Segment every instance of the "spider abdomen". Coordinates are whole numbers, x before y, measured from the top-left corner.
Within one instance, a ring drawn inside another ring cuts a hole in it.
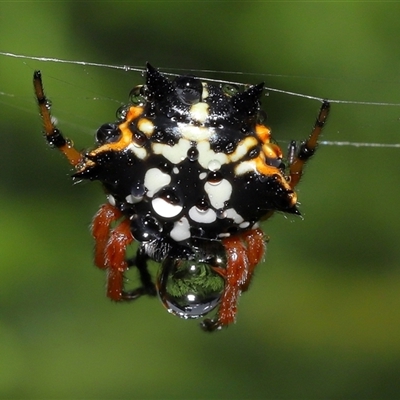
[[[137,240],[142,241],[166,238],[174,242],[189,244],[193,238],[217,240],[251,228],[265,215],[274,210],[296,212],[296,198],[284,175],[279,147],[269,142],[269,129],[258,123],[259,101],[262,85],[254,86],[243,92],[237,91],[233,94],[220,85],[210,84],[191,77],[179,77],[172,83],[157,71],[149,68],[146,86],[135,89],[136,97],[134,103],[126,106],[119,121],[101,126],[97,135],[100,146],[86,155],[87,162],[75,176],[100,180],[108,192],[110,201],[132,220],[132,234]]]

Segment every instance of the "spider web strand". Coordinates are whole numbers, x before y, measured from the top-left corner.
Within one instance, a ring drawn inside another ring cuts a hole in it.
[[[122,65],[122,66],[110,64],[83,61],[62,59],[50,57],[46,57],[30,56],[26,55],[0,51],[0,56],[31,60],[42,62],[48,62],[104,68],[144,73],[145,69],[141,67],[135,66]],[[325,100],[331,103],[359,105],[386,106],[400,106],[400,103],[380,102],[372,102],[345,100],[325,99],[320,97],[294,92],[268,87],[264,87],[268,91],[285,94],[292,96],[304,98],[321,102]],[[321,141],[320,145],[339,146],[368,147],[383,148],[400,148],[400,143],[396,143],[392,144],[388,143],[371,143],[340,141]],[[231,84],[244,86],[246,84],[240,82],[225,80],[220,80],[208,78],[203,78],[206,80],[212,82]],[[221,71],[203,70],[189,70],[192,72],[205,72],[210,73]],[[0,91],[0,96],[15,97],[14,95]],[[174,76],[178,76],[179,74],[164,72],[165,75]],[[226,71],[225,73],[236,74],[240,74],[242,73]]]

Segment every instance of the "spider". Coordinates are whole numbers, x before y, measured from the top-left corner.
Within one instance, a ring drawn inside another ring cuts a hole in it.
[[[50,111],[50,104],[45,95],[40,70],[34,73],[34,86],[47,142],[63,153],[74,169],[73,180],[97,180],[101,182],[108,200],[95,215],[91,229],[95,242],[95,265],[107,273],[107,296],[114,301],[132,301],[144,295],[158,296],[169,312],[185,319],[203,317],[214,309],[213,318],[204,318],[201,327],[207,331],[214,331],[235,322],[238,298],[249,286],[255,267],[263,258],[267,240],[259,225],[277,211],[299,215],[294,188],[300,180],[305,163],[315,152],[318,139],[329,113],[329,102],[323,101],[310,137],[298,146],[294,140],[290,142],[286,160],[278,145],[272,140],[270,130],[263,122],[260,100],[264,83],[242,89],[234,85],[209,83],[190,76],[179,76],[172,81],[147,63],[145,84],[135,87],[130,94],[130,102],[118,110],[116,121],[104,124],[97,130],[95,148],[79,152],[54,124]],[[140,279],[140,286],[133,290],[125,289],[124,272],[136,266]],[[154,281],[148,268],[149,259],[162,264]],[[135,258],[126,258],[127,249],[135,239],[139,243]]]

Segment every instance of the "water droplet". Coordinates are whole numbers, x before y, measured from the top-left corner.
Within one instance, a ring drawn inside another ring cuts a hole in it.
[[[162,265],[161,273],[158,279],[159,292],[161,300],[170,313],[185,319],[190,319],[202,317],[219,305],[225,284],[223,277],[216,273],[210,264],[201,260],[183,260],[170,258],[166,258]]]
[[[132,232],[136,240],[140,242],[144,242],[154,240],[159,237],[162,230],[162,227],[159,222],[154,218],[150,216],[140,217],[136,215],[131,218],[131,226]]]
[[[161,162],[158,166],[158,167],[162,172],[166,174],[170,174],[171,172],[171,165],[167,162]]]
[[[143,94],[143,85],[139,85],[139,86],[134,87],[129,94],[129,98],[133,106],[143,106],[147,102],[145,97]]]
[[[188,105],[196,104],[200,101],[203,88],[200,80],[192,77],[184,76],[180,76],[175,79],[173,83],[177,96],[182,103]]]
[[[122,134],[121,130],[119,129],[118,125],[117,125],[113,123],[106,123],[101,126],[97,131],[96,135],[96,139],[97,143],[102,144],[108,143],[115,142],[119,140]]]
[[[195,147],[191,147],[187,152],[187,156],[189,160],[193,162],[197,160],[199,156],[199,152],[197,148]]]
[[[219,170],[221,167],[221,163],[217,160],[211,160],[208,164],[208,166],[207,166],[209,170],[214,172]]]
[[[266,121],[267,117],[267,115],[265,111],[261,110],[257,113],[257,123],[260,124],[264,123]]]
[[[221,209],[216,210],[216,214],[218,219],[225,219],[227,216],[227,214],[225,210],[221,208]]]
[[[212,172],[208,173],[207,178],[208,183],[213,184],[211,185],[216,185],[220,183],[222,181],[223,177],[221,173],[217,171],[210,171]]]
[[[74,143],[71,139],[67,138],[65,139],[66,145],[68,148],[72,148],[74,147]]]
[[[235,146],[233,142],[230,142],[226,144],[225,149],[224,149],[226,154],[229,154],[233,152],[235,148]]]
[[[151,139],[152,141],[162,143],[164,141],[165,137],[165,133],[161,130],[156,130],[151,137]]]
[[[226,83],[228,84],[223,84],[221,88],[222,88],[223,93],[231,97],[240,92],[240,90],[238,86],[237,85]]]
[[[247,154],[250,159],[257,157],[259,155],[260,149],[257,147],[256,147],[252,149],[247,153],[249,154]]]
[[[132,185],[131,194],[136,197],[144,196],[146,190],[144,184],[140,182],[137,182],[133,187]]]
[[[208,209],[209,209],[210,205],[209,202],[206,197],[202,197],[196,204],[196,207],[200,210],[204,211]]]
[[[116,113],[116,117],[118,121],[123,121],[125,120],[130,107],[129,105],[123,105],[117,109]]]
[[[266,160],[266,164],[270,166],[277,167],[275,168],[279,168],[281,167],[282,159],[280,158],[275,158],[267,157]]]

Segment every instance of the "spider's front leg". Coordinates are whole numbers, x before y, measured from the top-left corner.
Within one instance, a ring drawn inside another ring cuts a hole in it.
[[[83,155],[78,151],[74,147],[70,141],[64,137],[60,130],[56,128],[52,120],[50,109],[50,103],[45,95],[40,71],[35,71],[33,79],[34,89],[39,108],[40,114],[42,118],[45,136],[50,146],[55,147],[61,151],[69,161],[71,165],[76,166],[82,161]]]
[[[261,229],[254,229],[222,240],[226,251],[227,261],[226,269],[217,270],[225,279],[225,286],[217,316],[213,319],[205,319],[200,326],[206,331],[214,331],[235,322],[237,310],[237,302],[242,292],[248,289],[255,268],[265,254],[266,240],[264,234]]]
[[[92,233],[95,239],[95,262],[96,266],[107,271],[107,296],[115,301],[135,299],[143,294],[155,294],[155,288],[148,273],[146,260],[138,253],[136,265],[139,271],[142,287],[132,291],[124,291],[124,272],[131,266],[135,264],[131,261],[126,261],[126,248],[134,239],[131,233],[129,219],[123,219],[113,230],[110,226],[123,217],[120,210],[109,204],[102,206],[94,218],[92,226]],[[50,103],[45,94],[40,71],[35,71],[33,78],[34,90],[42,119],[45,136],[48,143],[62,152],[72,166],[82,174],[83,170],[81,166],[93,163],[87,159],[87,154],[79,152],[54,124],[50,111]]]
[[[300,147],[297,152],[296,146],[296,142],[292,141],[289,146],[288,159],[290,167],[290,179],[289,183],[292,189],[297,185],[301,178],[304,166],[308,159],[314,154],[317,147],[319,137],[326,122],[328,115],[329,115],[330,105],[328,101],[324,100],[322,104],[311,134],[305,142],[301,143]]]

